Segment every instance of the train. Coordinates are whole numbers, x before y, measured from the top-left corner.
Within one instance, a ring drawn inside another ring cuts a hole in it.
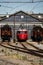
[[[39,42],[43,40],[43,28],[40,26],[38,26],[34,25],[32,30],[31,33],[31,37],[32,41]]]
[[[3,42],[6,41],[10,42],[11,36],[12,38],[12,34],[11,27],[8,25],[3,25],[5,26],[1,27],[1,37]]]
[[[40,26],[38,26],[34,25],[32,30],[31,33],[31,37],[32,41],[39,42],[43,40],[43,28]],[[1,27],[1,38],[3,42],[7,40],[9,43],[11,41],[12,35],[12,31],[10,26],[8,25],[3,25],[5,26]],[[29,34],[27,29],[26,28],[22,28],[25,26],[22,27],[22,25],[17,31],[16,35],[17,41],[27,41],[28,39],[28,34]]]
[[[28,38],[28,31],[25,29],[19,29],[17,32],[17,41],[26,41]]]

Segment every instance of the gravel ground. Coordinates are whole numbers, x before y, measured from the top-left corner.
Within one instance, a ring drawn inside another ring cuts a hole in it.
[[[0,46],[0,65],[43,65],[43,57],[38,57],[38,56],[35,56],[30,54],[24,53],[23,52],[20,52],[15,50],[7,49],[1,46]],[[43,50],[43,44],[39,44],[38,46],[37,42],[35,43],[35,42],[33,42],[31,43],[30,41],[27,41],[29,43],[29,45],[25,43],[23,43],[25,46],[22,45],[19,43],[17,45],[15,43],[12,43],[10,42],[10,44],[14,45],[14,46],[18,46],[18,47],[24,48],[24,47],[27,47],[28,49],[38,50],[38,49],[32,47],[33,44],[34,46],[38,47],[38,48]],[[7,43],[4,43],[3,45],[8,46]],[[30,46],[30,44],[32,45]],[[41,54],[43,54],[42,52]],[[2,50],[2,49],[4,49]],[[10,53],[8,54],[8,53]],[[16,42],[17,43],[17,42]],[[9,46],[10,47],[10,46]],[[3,50],[4,50],[4,51]]]

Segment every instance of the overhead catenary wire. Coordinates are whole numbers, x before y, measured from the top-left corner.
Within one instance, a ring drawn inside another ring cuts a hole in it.
[[[25,4],[20,5],[22,4],[18,5],[14,7],[12,7],[4,5],[0,5],[0,7],[10,8],[11,9],[15,9],[17,7],[23,6]]]
[[[0,7],[10,8],[13,9],[13,7],[11,7],[4,5],[0,5]]]
[[[33,1],[0,1],[0,3],[32,3],[43,2],[43,0],[36,1],[32,0]]]
[[[29,11],[31,12],[36,8],[39,3],[36,3],[35,7],[34,5],[33,8]]]
[[[13,2],[13,1],[11,2],[15,4],[16,3],[21,4],[14,7],[7,6],[2,4],[1,6],[0,4],[0,7],[10,8],[10,12],[11,11],[13,10],[26,4],[30,2]],[[37,6],[39,3],[39,2],[43,2],[43,0],[39,0],[41,1],[36,1],[37,2],[35,6],[33,6],[33,8],[29,11],[32,12],[32,10],[34,10]],[[31,2],[31,3],[35,3],[35,1],[33,0]],[[8,2],[5,1],[7,4]],[[3,1],[2,3],[4,3]],[[10,0],[9,2],[10,3]]]
[[[8,8],[12,9],[9,11],[12,11],[13,10],[26,4],[27,3],[23,4],[25,3],[21,3],[21,4],[14,7],[10,7],[5,5],[0,5],[0,7]],[[3,15],[2,13],[1,15]],[[8,12],[7,11],[7,13],[8,13]]]

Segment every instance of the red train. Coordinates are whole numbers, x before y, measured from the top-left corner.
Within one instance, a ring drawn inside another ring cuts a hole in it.
[[[31,39],[34,41],[39,42],[43,40],[43,28],[40,26],[34,26],[31,34]]]
[[[28,33],[26,29],[19,29],[17,32],[17,40],[20,41],[26,41],[28,38]]]
[[[11,27],[8,25],[3,25],[5,26],[1,27],[1,35],[2,41],[8,40],[9,42],[11,37],[12,37],[12,34]]]

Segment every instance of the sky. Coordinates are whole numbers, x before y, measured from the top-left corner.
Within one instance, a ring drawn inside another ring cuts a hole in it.
[[[21,11],[22,9],[22,11],[30,13],[30,12],[37,13],[43,13],[43,2],[36,2],[37,1],[41,1],[39,0],[33,0],[33,1],[37,3],[1,3],[2,2],[31,2],[32,0],[0,0],[0,10],[0,14],[7,14],[8,11],[8,14],[12,14],[18,11]],[[43,0],[40,0],[42,1],[43,1]]]

